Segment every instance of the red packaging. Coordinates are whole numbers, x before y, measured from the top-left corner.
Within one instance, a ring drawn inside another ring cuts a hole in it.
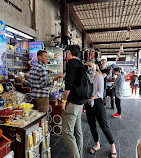
[[[2,158],[6,155],[11,151],[11,140],[10,140],[2,134],[1,129],[0,132],[0,158]]]

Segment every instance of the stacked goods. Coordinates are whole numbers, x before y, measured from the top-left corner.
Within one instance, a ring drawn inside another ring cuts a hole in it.
[[[25,95],[21,93],[17,92],[15,92],[16,94],[16,104],[20,104],[24,102],[25,100]]]
[[[14,108],[13,111],[13,112],[15,115],[16,119],[21,118],[22,117],[24,112],[23,109],[18,108]]]
[[[34,106],[34,105],[29,103],[25,103],[19,106],[19,107],[24,110],[24,116],[28,116],[29,115],[31,111]]]
[[[2,158],[8,154],[10,152],[11,148],[11,140],[6,137],[2,134],[3,132],[0,128],[0,158]]]
[[[7,121],[12,121],[14,118],[14,114],[12,110],[10,109],[3,109],[5,110],[1,110],[0,113],[0,120],[3,124],[4,123]]]
[[[2,94],[1,93],[1,98],[5,100],[15,100],[16,98],[15,92],[13,91],[8,91],[10,92],[6,92]]]
[[[13,114],[13,111],[9,109],[5,109],[0,111],[0,116],[8,116]]]
[[[12,107],[16,104],[20,104],[24,102],[25,100],[25,95],[21,93],[14,91],[8,91],[10,92],[6,92],[2,94],[1,94],[0,98],[4,100],[5,100],[5,107]]]

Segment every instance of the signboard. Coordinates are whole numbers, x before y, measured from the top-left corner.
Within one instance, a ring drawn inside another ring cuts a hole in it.
[[[31,64],[32,65],[36,64],[38,60],[37,56],[37,52],[40,50],[42,50],[42,42],[41,41],[37,41],[35,42],[29,42],[29,57]]]
[[[4,22],[0,20],[0,79],[4,79],[7,78],[7,61],[6,48],[6,44],[5,29],[5,23]]]

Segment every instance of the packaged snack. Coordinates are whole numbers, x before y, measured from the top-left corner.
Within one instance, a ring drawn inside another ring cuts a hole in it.
[[[33,145],[35,146],[37,143],[37,130],[33,131]]]
[[[42,129],[43,128],[39,127],[39,138],[41,142],[42,137],[43,137],[42,133]]]
[[[45,128],[44,126],[45,130],[45,137],[47,135],[48,131],[48,121],[45,121],[45,126],[44,124]]]
[[[46,138],[46,147],[49,148],[50,144],[50,134],[49,132]]]
[[[47,150],[47,158],[51,158],[51,152],[50,148],[48,149]]]
[[[28,158],[33,158],[33,151],[31,149],[28,154]]]
[[[33,147],[33,137],[31,132],[28,136],[28,149],[33,149],[34,145]]]
[[[44,138],[45,134],[45,124],[43,122],[42,127],[42,135]]]
[[[36,140],[37,138],[36,142],[39,143],[40,139],[39,129],[38,128],[37,133]]]
[[[43,138],[42,145],[42,150],[45,150],[46,148],[45,138],[44,140]]]

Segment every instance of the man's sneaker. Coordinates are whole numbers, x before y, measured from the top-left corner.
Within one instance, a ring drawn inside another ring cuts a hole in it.
[[[113,117],[122,118],[120,117],[122,116],[117,113],[116,113],[112,115]]]

